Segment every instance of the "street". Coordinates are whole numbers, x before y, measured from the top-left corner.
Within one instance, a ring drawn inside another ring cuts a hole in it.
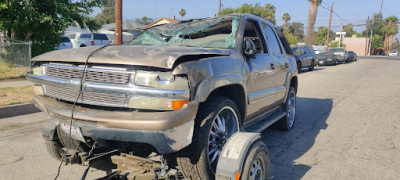
[[[305,69],[300,73],[295,126],[291,132],[285,132],[269,129],[262,132],[262,140],[267,144],[271,161],[271,179],[400,179],[400,63],[399,58],[372,58],[364,59],[360,57],[357,62],[335,66],[317,67],[311,72]],[[57,173],[59,162],[53,159],[47,154],[44,142],[41,136],[41,129],[47,120],[43,113],[25,115],[0,119],[0,179],[54,179]],[[61,166],[60,179],[80,179],[86,167],[82,167],[78,165]],[[87,179],[92,179],[103,176],[112,170],[105,160],[95,164],[93,168],[89,171]]]

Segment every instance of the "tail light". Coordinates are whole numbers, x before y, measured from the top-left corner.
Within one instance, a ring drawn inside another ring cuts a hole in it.
[[[91,45],[94,46],[94,41],[91,41]]]

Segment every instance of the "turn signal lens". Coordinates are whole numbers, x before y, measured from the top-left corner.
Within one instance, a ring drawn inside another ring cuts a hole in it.
[[[172,109],[174,110],[179,109],[185,105],[185,104],[189,102],[189,100],[182,100],[180,101],[172,101]]]

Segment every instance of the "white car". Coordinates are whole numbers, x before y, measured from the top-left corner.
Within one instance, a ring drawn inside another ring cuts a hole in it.
[[[392,50],[389,54],[389,56],[398,56],[398,51],[399,50],[396,49]]]
[[[109,41],[106,35],[101,33],[93,33],[95,34],[89,33],[83,33],[79,32],[77,33],[70,33],[65,36],[67,36],[71,39],[73,46],[73,48],[83,47],[94,46],[99,46],[108,45],[109,43]]]
[[[61,43],[57,46],[54,47],[55,50],[68,49],[72,48],[73,46],[71,41],[68,37],[62,36],[61,39]]]

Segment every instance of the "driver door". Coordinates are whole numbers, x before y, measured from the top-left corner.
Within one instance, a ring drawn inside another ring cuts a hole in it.
[[[249,70],[249,75],[246,82],[248,101],[247,118],[246,116],[245,123],[246,123],[258,116],[272,109],[274,104],[276,100],[276,92],[275,87],[276,83],[274,78],[277,73],[276,67],[275,67],[277,59],[272,55],[268,53],[268,49],[266,46],[265,39],[262,34],[258,21],[247,20],[244,35],[244,39],[251,39],[254,43],[257,50],[255,56],[251,57],[247,57],[247,61]]]

